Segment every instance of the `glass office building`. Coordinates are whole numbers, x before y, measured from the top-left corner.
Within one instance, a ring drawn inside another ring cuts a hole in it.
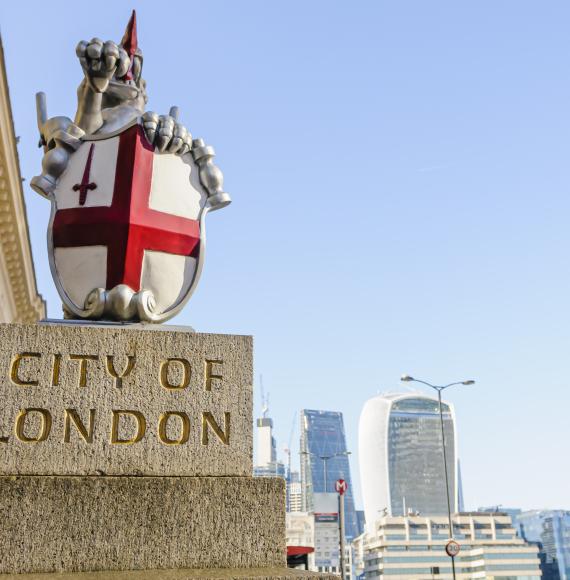
[[[538,545],[542,572],[544,580],[570,580],[570,511],[556,510],[534,510],[517,513],[513,518],[521,537],[528,541]]]
[[[362,490],[367,524],[372,525],[379,517],[387,515],[396,516],[414,514],[428,516],[446,514],[447,509],[440,415],[437,399],[417,393],[413,394],[385,394],[370,399],[363,408],[359,426],[359,451]],[[458,475],[455,424],[453,407],[444,401],[442,406],[447,456],[450,500],[452,512],[458,512]]]
[[[339,479],[344,479],[348,484],[348,490],[345,496],[345,531],[347,539],[354,538],[358,533],[358,525],[355,511],[353,490],[342,413],[329,411],[303,410],[301,414],[301,438],[300,442],[301,462],[301,474],[303,493],[303,511],[314,511],[313,493],[335,492],[335,482]]]

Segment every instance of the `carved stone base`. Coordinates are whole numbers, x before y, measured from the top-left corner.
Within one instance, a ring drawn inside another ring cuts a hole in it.
[[[242,336],[201,334],[178,327],[140,325],[68,323],[34,325],[0,324],[0,475],[245,476],[252,474],[252,340]]]
[[[0,573],[72,572],[171,569],[187,568],[196,569],[282,567],[285,573],[286,557],[284,503],[284,480],[279,478],[225,477],[154,477],[0,476]],[[142,573],[132,579],[211,577],[202,572],[197,576],[166,572]],[[110,576],[100,575],[93,578],[132,578],[127,575]]]

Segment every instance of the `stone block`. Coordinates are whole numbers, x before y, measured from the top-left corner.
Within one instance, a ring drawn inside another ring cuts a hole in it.
[[[284,568],[286,557],[284,503],[284,480],[279,478],[225,477],[189,477],[5,476],[0,478],[0,573],[72,572],[171,569]],[[169,578],[166,574],[147,578]]]
[[[175,329],[146,330],[142,327],[65,324],[20,325],[0,323],[0,398],[0,474],[61,475],[149,475],[182,476],[252,475],[252,338],[245,336],[203,334]]]

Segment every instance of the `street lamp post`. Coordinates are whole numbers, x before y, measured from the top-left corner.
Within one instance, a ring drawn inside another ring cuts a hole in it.
[[[300,454],[305,455],[312,455],[320,459],[323,463],[323,472],[324,492],[327,492],[328,474],[328,466],[327,461],[335,457],[342,456],[347,456],[351,454],[351,451],[338,452],[333,454],[327,455],[319,455],[313,452],[307,451],[301,451]],[[313,493],[314,491],[314,484],[313,486]]]
[[[447,505],[450,540],[453,539],[453,528],[451,512],[451,503],[449,489],[449,479],[447,463],[447,455],[445,443],[445,437],[443,417],[442,406],[442,399],[441,392],[450,387],[457,385],[472,385],[476,382],[473,380],[467,380],[450,383],[446,385],[433,385],[425,381],[411,377],[410,375],[405,374],[401,376],[401,381],[408,382],[417,382],[425,385],[437,391],[442,440],[443,457],[445,478]],[[453,579],[455,580],[456,577],[454,556],[452,554],[451,557]]]

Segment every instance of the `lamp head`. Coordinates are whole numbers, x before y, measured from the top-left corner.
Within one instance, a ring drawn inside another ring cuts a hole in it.
[[[475,384],[475,380],[467,380],[460,383],[463,385],[471,385]]]
[[[414,381],[414,378],[411,376],[407,374],[403,374],[400,379],[401,381],[406,382]]]

